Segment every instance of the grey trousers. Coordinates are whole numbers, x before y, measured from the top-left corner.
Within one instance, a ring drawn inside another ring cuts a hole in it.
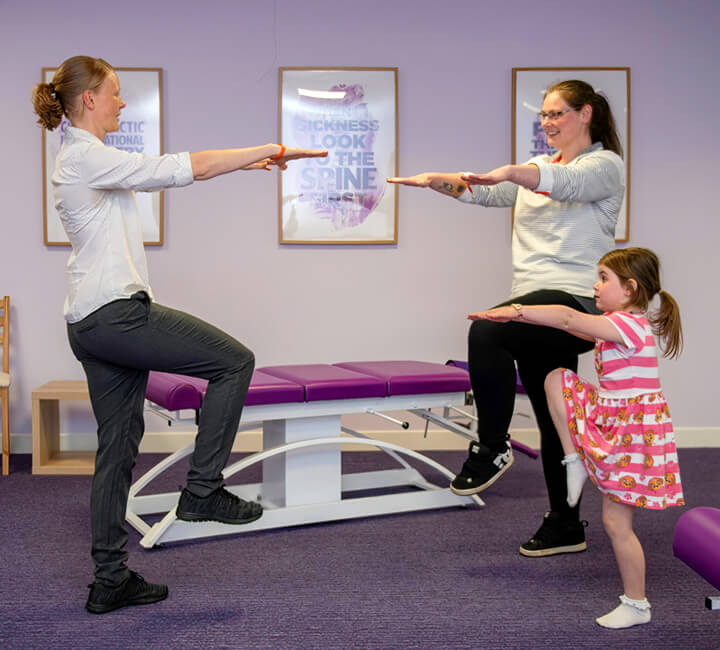
[[[201,411],[195,449],[191,458],[187,481],[187,488],[198,496],[205,496],[224,484],[222,470],[226,466],[235,436],[254,367],[254,354],[239,342],[211,325],[188,314],[153,303],[143,291],[129,298],[111,302],[76,323],[68,324],[68,337],[75,356],[82,364],[87,377],[92,407],[97,422],[98,447],[91,493],[92,558],[95,564],[95,580],[107,586],[117,586],[129,576],[125,547],[128,535],[124,524],[132,473],[144,429],[143,407],[149,370],[179,373],[208,379],[209,383]]]

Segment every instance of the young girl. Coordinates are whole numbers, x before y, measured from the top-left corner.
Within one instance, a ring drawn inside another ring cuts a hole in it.
[[[599,281],[593,286],[597,307],[605,313],[600,316],[589,315],[561,305],[527,306],[516,303],[469,315],[470,320],[518,321],[559,328],[579,337],[595,340],[595,362],[600,388],[581,380],[570,370],[559,368],[547,375],[545,384],[549,407],[564,449],[569,505],[577,505],[587,475],[603,494],[603,524],[612,544],[625,590],[616,609],[595,620],[604,627],[617,629],[650,622],[650,605],[645,596],[645,565],[642,547],[631,526],[635,508],[661,509],[684,505],[675,443],[668,407],[660,388],[655,333],[662,340],[664,356],[677,357],[682,347],[682,331],[678,306],[672,296],[660,289],[658,257],[651,251],[641,248],[628,248],[610,252],[601,258],[598,267]],[[649,303],[657,293],[660,299],[659,310],[645,315]]]

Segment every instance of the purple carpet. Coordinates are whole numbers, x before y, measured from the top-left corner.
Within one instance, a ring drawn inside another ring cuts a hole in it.
[[[98,617],[84,611],[90,577],[88,500],[90,477],[30,475],[30,456],[12,456],[10,477],[0,477],[0,514],[2,578],[0,582],[0,648],[15,648],[531,648],[720,648],[720,613],[704,609],[704,596],[715,595],[713,588],[672,555],[672,527],[685,508],[637,513],[637,531],[646,552],[648,595],[654,610],[651,624],[621,631],[603,630],[593,620],[616,606],[622,586],[600,519],[600,494],[589,484],[583,502],[583,517],[588,520],[588,552],[542,559],[521,557],[516,550],[538,527],[546,506],[540,463],[519,454],[509,473],[485,493],[486,508],[459,508],[331,523],[175,544],[152,550],[141,549],[136,532],[130,530],[130,566],[150,580],[169,584],[170,598],[158,604],[124,609]],[[688,506],[720,506],[720,449],[680,450],[681,469]],[[363,471],[393,465],[379,452],[345,453],[346,471]],[[464,453],[437,452],[430,455],[455,470],[460,467]],[[141,454],[136,471],[143,472],[160,457]],[[180,472],[166,479],[171,490],[184,481]]]

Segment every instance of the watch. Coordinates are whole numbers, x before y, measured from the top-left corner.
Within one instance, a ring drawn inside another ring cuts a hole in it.
[[[522,305],[518,303],[511,303],[511,307],[512,307],[516,310],[518,314],[518,318],[522,318],[523,317],[522,312]]]

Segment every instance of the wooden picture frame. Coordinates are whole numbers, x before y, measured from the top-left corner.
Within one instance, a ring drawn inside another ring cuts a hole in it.
[[[551,84],[568,79],[579,79],[585,81],[607,98],[614,116],[619,139],[622,145],[626,176],[625,183],[626,190],[616,228],[615,239],[619,242],[628,242],[630,234],[630,67],[554,67],[546,68],[525,67],[512,69],[512,164],[523,163],[533,156],[554,151],[548,147],[537,116],[542,106],[545,91]]]
[[[121,96],[127,105],[122,111],[119,131],[106,134],[105,143],[126,150],[153,155],[164,154],[163,144],[162,68],[114,68],[119,78]],[[43,214],[43,236],[45,246],[70,246],[54,204],[54,198],[51,180],[56,160],[66,129],[70,124],[64,115],[61,124],[53,131],[42,130]],[[143,223],[143,237],[145,245],[158,246],[164,243],[164,192],[137,192],[136,201]],[[49,84],[57,68],[43,67],[42,72],[42,81]]]
[[[302,160],[290,164],[280,176],[278,197],[279,244],[398,244],[398,191],[396,186],[385,182],[385,177],[398,175],[397,68],[321,67],[280,67],[279,72],[279,121],[280,141],[287,146],[328,149],[329,157]]]

